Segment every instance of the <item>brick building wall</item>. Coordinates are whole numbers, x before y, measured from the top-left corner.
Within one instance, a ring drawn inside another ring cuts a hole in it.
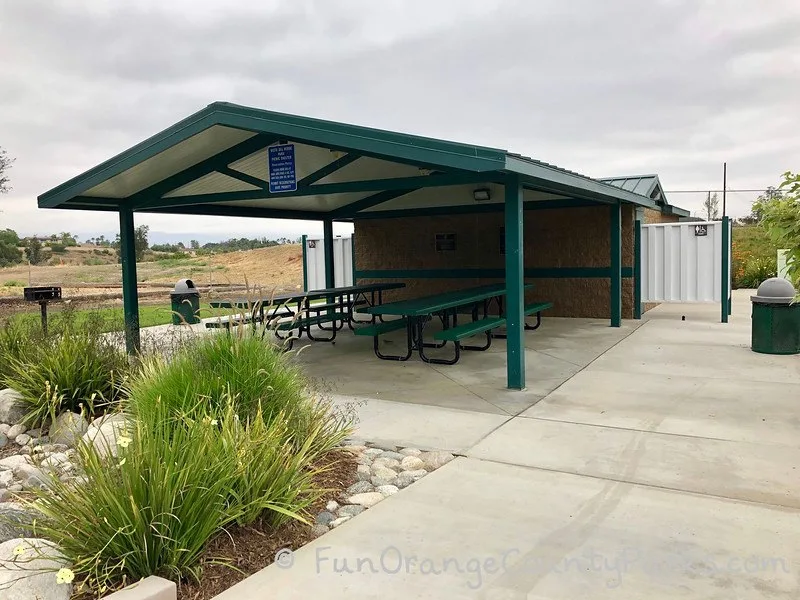
[[[359,282],[397,280],[405,282],[407,287],[386,294],[386,300],[409,298],[490,283],[503,280],[484,274],[464,273],[464,269],[489,269],[502,274],[505,259],[501,252],[502,212],[492,213],[355,221],[355,263],[357,271],[394,270],[435,270],[432,277],[408,277],[394,279],[383,274],[378,278],[359,277]],[[610,279],[606,277],[577,277],[564,269],[587,269],[608,268],[610,264],[610,210],[604,206],[580,208],[524,211],[524,257],[526,269],[549,269],[540,277],[526,279],[536,287],[526,293],[526,301],[546,300],[554,302],[552,316],[610,318]],[[622,214],[623,269],[632,272],[634,260],[633,207],[624,204]],[[633,278],[623,277],[623,318],[633,318]],[[456,250],[447,252],[436,252],[434,236],[438,233],[456,233]],[[442,271],[464,277],[444,277]]]

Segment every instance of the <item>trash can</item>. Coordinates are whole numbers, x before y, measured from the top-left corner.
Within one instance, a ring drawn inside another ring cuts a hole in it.
[[[796,292],[789,280],[775,277],[765,280],[759,287],[756,295],[751,296],[752,306],[752,332],[751,349],[755,352],[768,354],[787,355],[800,353],[800,303],[794,303]]]
[[[186,324],[195,324],[201,322],[198,313],[200,306],[200,294],[191,279],[181,279],[176,284],[171,294],[172,323],[175,325]]]

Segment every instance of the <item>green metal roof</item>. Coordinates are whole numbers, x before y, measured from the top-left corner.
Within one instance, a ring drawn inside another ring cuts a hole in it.
[[[476,187],[502,185],[508,174],[518,174],[528,194],[525,201],[624,203],[657,208],[656,202],[640,186],[616,185],[503,150],[267,111],[227,103],[217,102],[86,172],[39,196],[38,203],[41,208],[70,208],[86,210],[116,210],[123,205],[144,212],[314,219],[329,218],[355,218],[369,211],[373,217],[383,208],[402,211],[406,204],[414,209],[457,207],[462,209],[475,202],[471,191]],[[295,143],[298,191],[270,193],[266,163],[267,147],[280,142]],[[502,203],[502,194],[494,194],[491,202]]]
[[[655,201],[662,212],[675,215],[688,217],[690,212],[669,204],[657,174],[649,174],[645,175],[623,176],[604,178],[598,180],[647,197]]]

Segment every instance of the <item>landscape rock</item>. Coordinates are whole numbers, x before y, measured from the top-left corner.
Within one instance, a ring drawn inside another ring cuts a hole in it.
[[[13,478],[13,472],[10,470],[6,470],[4,471],[0,471],[0,488],[6,488],[13,484],[14,479]]]
[[[334,514],[328,511],[324,511],[317,515],[315,522],[319,525],[327,526],[338,517]]]
[[[348,503],[353,504],[360,505],[366,508],[373,506],[383,500],[384,496],[378,492],[368,492],[366,493],[356,494],[348,498]]]
[[[417,470],[424,469],[425,463],[419,458],[415,456],[406,456],[400,463],[401,468],[405,471],[413,471]]]
[[[0,431],[3,435],[7,435],[11,427],[11,424],[7,423],[0,423]]]
[[[400,454],[404,456],[417,456],[417,457],[422,454],[422,451],[418,449],[414,448],[404,448],[399,451]]]
[[[396,451],[387,450],[380,454],[378,458],[385,459],[397,460],[398,462],[403,459],[404,455]]]
[[[40,539],[27,539],[15,538],[0,544],[0,588],[3,600],[68,600],[72,594],[72,584],[58,584],[55,573],[61,568],[70,566],[59,556],[57,547],[48,541]],[[25,551],[20,555],[15,555],[15,549],[21,546]]]
[[[383,485],[385,486],[380,486],[375,490],[380,493],[385,497],[387,497],[396,494],[399,490],[398,486],[392,485]]]
[[[77,443],[88,430],[89,426],[85,419],[80,414],[71,412],[65,412],[57,417],[50,428],[49,436],[53,444],[61,444],[74,447]]]
[[[314,538],[320,537],[329,531],[328,526],[319,524],[315,524],[312,528],[311,532]]]
[[[126,433],[126,424],[124,416],[116,412],[114,415],[109,415],[95,419],[82,437],[82,441],[86,444],[91,446],[100,458],[114,457],[118,457],[118,448],[117,441],[119,437]]]
[[[419,470],[415,471],[405,471],[399,474],[396,479],[394,485],[401,489],[406,487],[412,483],[418,480],[427,475],[427,471],[423,470]]]
[[[21,395],[13,389],[7,388],[0,391],[0,422],[10,424],[20,422],[25,416],[27,411]],[[10,434],[8,437],[11,438]]]
[[[32,465],[24,464],[14,469],[14,474],[15,478],[21,481],[24,489],[29,490],[42,489],[48,487],[50,483],[50,478],[38,468]]]
[[[342,516],[331,522],[330,526],[331,528],[335,528],[351,519],[353,517],[347,516]]]
[[[24,505],[13,502],[3,502],[0,506],[0,544],[14,538],[25,537],[31,533],[31,526],[36,517],[35,513],[25,507]],[[3,569],[0,565],[0,573]],[[0,597],[5,597],[0,594]]]
[[[358,465],[357,470],[357,477],[359,481],[369,481],[372,475],[371,468],[367,465]]]
[[[368,448],[362,445],[346,445],[341,447],[344,450],[356,454],[360,454]]]
[[[425,468],[429,471],[434,470],[453,460],[454,458],[453,454],[443,451],[434,451],[421,454],[419,458],[424,462]]]
[[[50,440],[49,436],[39,436],[41,437],[33,438],[30,440],[28,445],[34,447],[38,447],[49,444]]]
[[[343,516],[352,517],[358,515],[366,510],[364,506],[350,504],[352,505],[345,505],[340,508],[338,512],[338,517],[345,517]]]
[[[397,476],[397,473],[391,469],[380,465],[372,467],[372,475],[375,477],[386,480],[390,480]]]
[[[19,435],[14,438],[14,441],[17,445],[22,446],[27,446],[31,439],[31,437],[27,434],[24,433]]]
[[[9,489],[0,488],[0,505],[1,505],[10,501],[13,499],[13,494]]]
[[[26,430],[25,434],[26,433],[32,438],[37,438],[41,436],[41,429],[36,428],[38,429],[34,429]]]
[[[5,448],[3,447],[7,446],[9,441],[7,437],[4,433],[0,433],[0,449]]]
[[[362,455],[358,457],[357,461],[356,461],[358,465],[365,465],[370,466],[372,463],[372,457],[366,455]]]
[[[371,482],[367,481],[358,481],[347,488],[347,493],[351,495],[356,494],[370,492],[374,491],[374,487]]]
[[[396,481],[398,477],[394,477],[390,479],[385,479],[378,477],[372,477],[370,481],[375,488],[386,485],[393,485]]]
[[[72,466],[65,453],[54,453],[41,461],[41,467],[46,470],[55,471],[64,471],[71,470]]]
[[[12,455],[0,460],[0,470],[12,470],[24,464],[31,464],[30,459],[26,456],[16,455]]]
[[[25,433],[27,430],[27,426],[20,424],[18,424],[11,427],[6,434],[9,439],[14,439],[18,436]]]
[[[400,467],[400,463],[397,459],[380,457],[373,461],[372,465],[373,469],[379,466],[391,469],[397,469]]]
[[[331,500],[326,505],[326,510],[330,512],[336,512],[340,506],[338,502]]]
[[[368,449],[364,451],[364,455],[369,456],[369,457],[374,459],[375,458],[384,452],[385,451],[379,448],[368,448]]]
[[[22,446],[18,452],[20,455],[24,455],[29,456],[32,454],[32,448],[29,446]]]
[[[23,491],[23,486],[20,484],[16,484],[8,486],[8,490],[12,492],[19,492]]]

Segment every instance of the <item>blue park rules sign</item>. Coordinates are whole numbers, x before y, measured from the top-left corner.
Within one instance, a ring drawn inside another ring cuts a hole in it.
[[[295,160],[295,148],[294,144],[282,144],[268,147],[269,187],[270,193],[277,193],[295,191],[297,190],[297,184]]]

